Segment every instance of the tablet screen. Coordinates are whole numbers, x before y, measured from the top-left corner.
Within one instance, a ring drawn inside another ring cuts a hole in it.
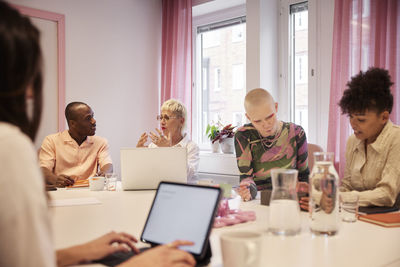
[[[194,242],[194,246],[184,246],[180,248],[196,255],[201,255],[204,247],[209,235],[219,202],[221,192],[219,188],[165,182],[161,182],[159,186],[144,228],[141,238],[142,242],[148,242],[156,244],[164,244],[169,243],[175,240],[186,240]]]

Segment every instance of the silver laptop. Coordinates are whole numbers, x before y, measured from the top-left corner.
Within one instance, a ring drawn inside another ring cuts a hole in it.
[[[122,188],[125,190],[142,190],[157,189],[158,185],[161,181],[165,181],[187,183],[187,152],[186,148],[178,147],[162,147],[158,148],[121,148],[120,152],[121,158],[121,176]]]

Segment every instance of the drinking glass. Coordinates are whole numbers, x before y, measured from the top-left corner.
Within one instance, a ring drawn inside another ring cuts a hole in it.
[[[340,212],[342,220],[342,221],[347,222],[356,222],[358,215],[359,200],[359,196],[356,194],[349,192],[344,192],[340,193]]]
[[[106,190],[109,191],[116,191],[117,178],[118,178],[116,173],[107,173],[105,177],[106,177]]]

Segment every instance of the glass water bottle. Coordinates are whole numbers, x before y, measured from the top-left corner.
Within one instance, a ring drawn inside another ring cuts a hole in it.
[[[273,169],[271,172],[273,189],[271,196],[269,212],[269,229],[273,234],[282,235],[297,235],[301,230],[300,210],[296,190],[298,171],[291,169]]]
[[[338,192],[339,178],[333,164],[334,160],[334,153],[330,152],[316,152],[314,155],[314,165],[310,177],[310,209],[309,207],[310,215],[310,226],[312,233],[320,235],[335,235],[339,229],[339,205]]]

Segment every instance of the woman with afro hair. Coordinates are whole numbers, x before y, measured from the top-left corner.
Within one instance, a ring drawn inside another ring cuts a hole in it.
[[[371,68],[364,72],[361,72],[350,80],[339,103],[343,114],[347,114],[349,118],[353,133],[348,139],[346,147],[346,164],[344,176],[342,180],[341,191],[359,195],[359,200],[360,206],[393,206],[400,191],[400,127],[393,124],[389,118],[393,105],[393,96],[389,88],[394,84],[391,81],[388,71],[380,68]]]

